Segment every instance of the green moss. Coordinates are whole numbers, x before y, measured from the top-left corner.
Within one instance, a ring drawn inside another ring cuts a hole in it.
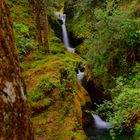
[[[55,36],[53,35],[55,34],[51,35],[51,38],[50,36],[49,40],[50,51],[52,54],[63,53],[66,51],[66,48],[59,38],[58,38]]]
[[[34,125],[33,126],[35,129],[34,128],[35,132],[34,130],[35,135],[43,136],[46,135],[46,125],[48,121],[47,115],[46,112],[42,112],[44,113],[40,113],[38,116],[38,114],[33,117],[32,116],[32,121]],[[41,128],[40,126],[41,124]]]
[[[31,55],[27,57],[25,62],[22,63],[24,70],[23,74],[25,78],[27,84],[28,94],[28,99],[32,107],[33,111],[33,120],[32,118],[35,133],[36,135],[43,136],[47,135],[47,139],[60,139],[60,140],[68,138],[73,138],[84,137],[85,133],[80,133],[78,129],[80,125],[81,132],[82,132],[81,124],[77,125],[78,122],[81,122],[75,117],[78,116],[73,105],[73,99],[76,93],[75,91],[76,81],[76,75],[75,68],[84,61],[78,55],[66,52],[66,54],[58,53],[54,55],[50,54],[42,54],[41,52],[37,53],[35,50]],[[73,130],[74,129],[78,132],[74,132]]]
[[[136,133],[136,137],[138,137],[139,127],[139,116],[140,106],[139,102],[140,94],[140,86],[139,82],[140,74],[135,71],[134,73],[129,74],[125,77],[120,76],[120,77],[116,79],[116,85],[111,91],[113,99],[113,101],[104,102],[104,104],[99,105],[98,108],[98,113],[99,113],[104,116],[108,117],[109,121],[112,123],[113,127],[112,132],[110,132],[114,135],[119,133],[124,131],[123,130],[132,132]],[[113,131],[114,129],[114,133]],[[136,68],[135,69],[136,71]]]
[[[12,0],[7,0],[8,3],[10,7],[11,14],[14,19],[15,22],[17,23],[21,23],[29,27],[30,28],[34,28],[34,20],[33,20],[31,15],[30,12],[32,9],[31,5],[30,7],[29,5],[29,1],[27,0],[21,0],[15,1],[17,0],[10,1]]]
[[[28,91],[27,98],[28,96],[28,99],[33,106],[36,102],[37,102],[41,100],[40,105],[42,106],[43,104],[43,106],[47,104],[51,104],[50,103],[51,100],[49,98],[45,98],[45,94],[48,94],[44,92],[48,92],[51,91],[54,85],[53,84],[48,77],[43,77],[43,79],[41,80],[36,88],[32,90]]]
[[[22,68],[25,70],[34,68],[41,64],[45,63],[52,59],[54,57],[51,55],[47,55],[49,56],[45,55],[44,55],[40,53],[36,53],[38,54],[34,54],[31,59],[31,61],[23,61],[21,64]]]
[[[135,127],[135,130],[134,139],[139,139],[140,137],[140,122],[138,122]]]

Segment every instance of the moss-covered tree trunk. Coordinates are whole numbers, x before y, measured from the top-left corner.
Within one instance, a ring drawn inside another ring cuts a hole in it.
[[[34,0],[34,14],[36,26],[36,34],[37,32],[36,36],[38,44],[38,45],[42,45],[43,42],[42,41],[41,26],[40,15],[40,8],[38,0]]]
[[[48,18],[46,13],[47,7],[46,0],[34,0],[33,4],[34,6],[33,5],[34,9],[34,14],[36,25],[36,33],[37,33],[36,37],[38,42],[38,46],[42,46],[44,47],[43,49],[49,52],[48,36]]]
[[[34,138],[33,139],[32,127],[30,121],[30,112],[29,107],[27,103],[26,94],[24,83],[22,79],[21,72],[19,64],[17,57],[15,41],[13,35],[12,25],[12,21],[10,17],[9,16],[9,11],[7,6],[5,2],[5,0],[0,0],[0,140],[33,140]]]
[[[45,49],[49,52],[49,48],[48,39],[48,18],[46,12],[47,7],[46,0],[43,0],[42,3],[42,18],[43,22],[42,20],[43,24],[43,34],[44,32],[43,39],[44,37],[43,41],[44,39],[44,45]]]

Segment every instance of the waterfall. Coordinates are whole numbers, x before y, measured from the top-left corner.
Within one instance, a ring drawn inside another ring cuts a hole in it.
[[[95,125],[97,128],[98,129],[108,129],[112,128],[112,127],[111,123],[103,121],[99,116],[92,113],[91,114],[95,121]]]
[[[62,27],[63,37],[63,41],[65,45],[66,46],[68,51],[73,52],[75,52],[75,49],[71,47],[69,42],[68,35],[65,23],[66,21],[66,14],[62,14],[60,17],[62,21]]]
[[[84,72],[81,72],[79,68],[78,67],[78,71],[77,78],[79,82],[82,82],[82,80],[84,76]]]

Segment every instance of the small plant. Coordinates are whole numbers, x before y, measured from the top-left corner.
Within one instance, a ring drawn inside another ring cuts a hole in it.
[[[138,122],[135,127],[135,130],[134,139],[139,139],[140,137],[140,122]]]
[[[45,91],[46,88],[48,91],[52,89],[53,85],[49,78],[47,77],[46,77],[42,79],[40,83],[37,87],[38,90],[42,92]]]
[[[33,43],[34,41],[32,37],[29,36],[29,31],[28,27],[23,24],[20,24],[14,23],[14,32],[17,45],[17,47],[21,56],[26,55],[31,49],[32,51]]]
[[[86,103],[85,101],[81,101],[80,103],[81,107],[83,107],[87,104]]]
[[[48,77],[44,77],[46,78],[43,78],[39,84],[36,88],[36,89],[29,91],[27,95],[28,99],[32,105],[33,105],[40,100],[44,98],[42,97],[45,97],[45,93],[46,91],[50,91],[53,87],[53,85]],[[43,101],[46,102],[46,101],[47,100]]]

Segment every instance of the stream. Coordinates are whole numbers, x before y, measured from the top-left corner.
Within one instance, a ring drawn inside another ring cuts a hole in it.
[[[98,137],[101,140],[102,138],[103,136],[103,138],[107,137],[107,140],[109,140],[110,137],[108,132],[107,130],[113,126],[108,122],[103,121],[99,116],[90,112],[87,113],[90,113],[92,115],[93,119],[95,122],[96,129],[94,131],[93,128],[89,128],[86,130],[85,130],[89,139],[94,140],[94,139],[98,140]],[[63,42],[64,43],[68,51],[72,52],[73,53],[75,52],[75,48],[72,48],[69,42],[69,40],[67,30],[65,23],[66,23],[66,14],[62,14],[61,13],[60,18],[62,21],[62,26],[61,24],[62,28]],[[77,68],[77,79],[82,85],[82,80],[84,76],[84,71],[83,71],[79,68]],[[91,134],[93,135],[90,135]]]
[[[112,140],[112,137],[110,136],[109,129],[111,129],[113,127],[111,123],[109,122],[105,122],[107,121],[102,120],[102,118],[96,114],[94,114],[90,111],[88,111],[86,112],[87,116],[88,119],[88,116],[91,120],[90,119],[90,124],[88,126],[84,127],[84,130],[86,134],[89,139],[90,140]],[[65,26],[66,20],[66,14],[60,13],[60,15],[59,16],[62,21],[62,26],[61,24],[62,30],[63,42],[69,52],[75,53],[75,48],[73,48],[70,44],[68,35],[66,25]],[[115,137],[115,140],[133,140],[132,138],[132,134],[130,134],[127,132],[122,132],[121,134]],[[84,70],[82,70],[79,68],[77,68],[77,79],[82,85],[82,80],[84,76]],[[83,69],[85,68],[84,66]]]
[[[65,23],[66,21],[66,14],[62,14],[60,17],[62,21],[62,25],[60,26],[62,26],[63,40],[64,43],[68,51],[75,53],[73,52],[75,52],[75,48],[72,48],[69,42],[68,34],[67,31]]]

